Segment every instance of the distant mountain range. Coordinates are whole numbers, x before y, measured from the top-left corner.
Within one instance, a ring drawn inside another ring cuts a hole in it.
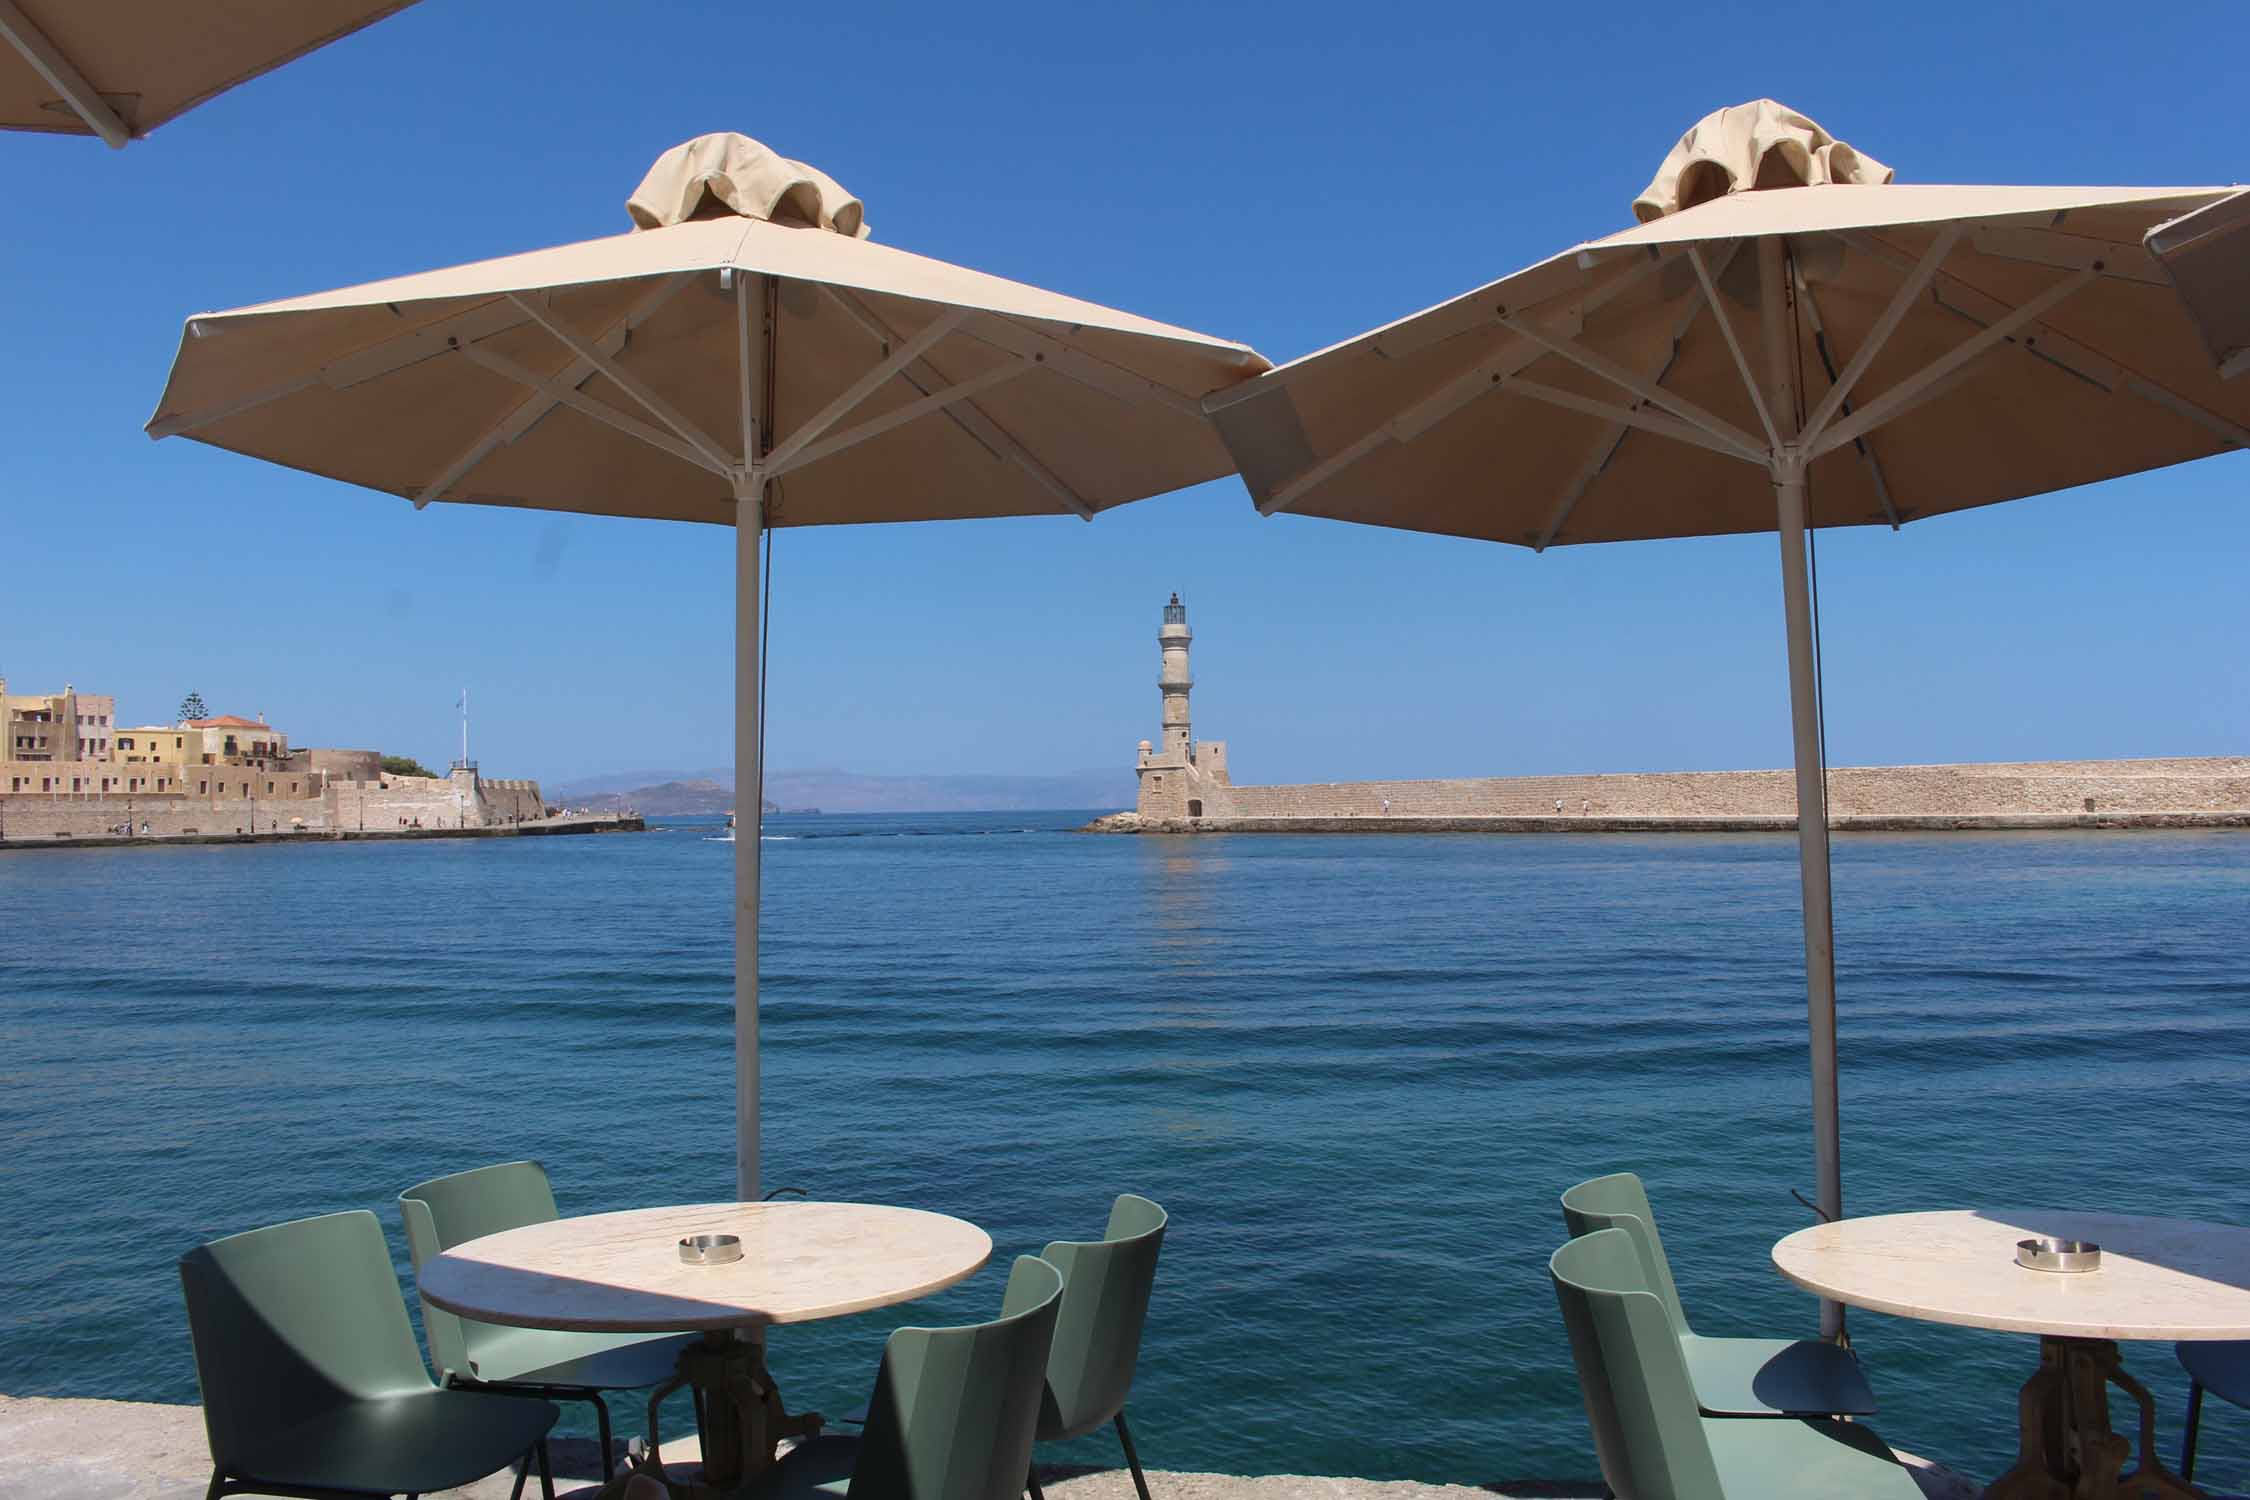
[[[796,771],[768,771],[765,790],[768,808],[845,813],[1110,809],[1131,808],[1137,799],[1137,778],[1130,769],[1093,770],[1045,775],[980,774],[913,776],[877,776],[825,768]],[[549,798],[571,805],[617,797],[642,812],[658,816],[723,812],[733,807],[733,771],[724,768],[631,770],[555,784],[548,791]]]

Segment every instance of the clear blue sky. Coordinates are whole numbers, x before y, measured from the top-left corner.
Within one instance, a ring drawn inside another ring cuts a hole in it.
[[[141,432],[186,314],[622,230],[622,200],[656,153],[698,132],[734,128],[825,167],[865,200],[879,238],[1295,356],[1629,222],[1628,203],[1680,132],[1712,107],[1774,95],[1917,181],[2209,184],[2250,176],[2239,89],[2217,58],[2242,55],[2250,21],[2243,5],[1809,8],[1694,6],[776,6],[433,0],[194,112],[120,154],[82,140],[0,137],[10,207],[1,256],[5,523],[0,525],[0,668],[16,688],[115,691],[128,718],[164,718],[191,687],[218,712],[266,712],[300,742],[451,754],[457,688],[471,687],[486,768],[556,778],[627,767],[723,765],[731,755],[731,544],[718,529],[404,503]],[[1242,780],[1787,764],[1776,552],[1771,537],[1528,551],[1291,518],[1260,521],[1232,478],[1100,518],[785,531],[776,564],[770,764],[882,772],[1031,771],[1124,763],[1156,725],[1156,609],[1176,587],[1194,606],[1198,732],[1231,740]],[[2250,673],[2243,672],[2250,457],[2240,456],[1887,531],[1834,533],[1821,546],[1832,750],[1839,763],[2250,750]]]

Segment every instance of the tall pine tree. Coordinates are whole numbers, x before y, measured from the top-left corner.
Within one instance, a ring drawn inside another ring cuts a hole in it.
[[[177,722],[183,723],[210,717],[209,712],[199,693],[191,691],[183,700],[178,709]]]

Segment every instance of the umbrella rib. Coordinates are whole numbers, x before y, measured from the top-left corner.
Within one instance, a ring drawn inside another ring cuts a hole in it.
[[[1633,430],[1625,424],[1613,421],[1589,452],[1588,459],[1552,511],[1548,523],[1532,545],[1535,552],[1543,552],[1549,546],[1594,481],[1606,470]],[[1667,355],[1650,379],[1660,386],[1677,360],[1682,343],[1703,309],[1703,303],[1690,303],[1674,325]],[[1743,242],[1731,241],[1712,276],[1713,281],[1728,270]]]
[[[786,453],[777,447],[767,461],[767,472],[772,478],[804,468],[835,454],[847,450],[891,430],[1029,372],[1033,367],[1029,361],[1014,361],[933,392],[822,441],[807,443]]]
[[[70,59],[10,0],[0,0],[0,31],[40,77],[55,90],[94,134],[112,148],[124,148],[133,133]]]
[[[1961,237],[1962,226],[1956,221],[1945,226],[1902,283],[1862,343],[1809,418],[1799,440],[1805,444],[1815,443],[1840,410],[1866,369],[1888,341],[1921,292],[1926,288]],[[1805,285],[1799,276],[1800,289]]]
[[[944,407],[943,414],[973,440],[986,448],[996,459],[1015,464],[1044,489],[1065,509],[1090,521],[1097,508],[1075,492],[971,399]],[[899,342],[899,336],[875,312],[842,288],[823,287],[846,311],[888,345]],[[907,367],[901,376],[926,396],[943,385],[942,377],[925,359]]]
[[[1687,249],[1687,255],[1699,281],[1705,303],[1710,307],[1771,447],[1780,448],[1780,439],[1762,390],[1753,375],[1739,340],[1715,287],[1713,275],[1705,260],[1700,244],[1691,243]],[[1661,376],[1651,384],[1661,386]]]
[[[426,508],[498,448],[515,443],[559,403],[543,395],[527,397],[453,461],[413,498],[416,509]],[[631,333],[646,321],[692,279],[692,273],[670,277],[602,335],[596,346],[612,356],[622,349]],[[595,373],[593,364],[580,358],[558,375],[556,383],[576,389]]]
[[[561,343],[617,385],[687,444],[696,449],[721,473],[730,473],[737,466],[735,458],[662,396],[551,315],[551,309],[512,291],[506,298]]]
[[[2164,386],[2101,351],[2044,326],[2036,335],[2017,342],[2017,347],[2109,392],[2121,388],[2162,406],[2242,446],[2250,446],[2250,430]],[[1878,239],[1862,234],[1844,235],[1848,243],[1874,257],[1897,264],[1900,258]],[[2008,305],[1957,273],[1947,273],[1948,280],[2006,312]],[[1982,327],[1988,326],[1979,315],[1948,303],[1940,303],[1959,316]],[[2096,374],[2080,367],[2072,361],[2099,361],[2106,369]]]
[[[776,473],[791,467],[791,460],[841,420],[867,401],[879,389],[963,324],[969,316],[967,309],[949,307],[920,332],[893,351],[771,451],[766,460]]]
[[[1603,418],[1706,449],[1765,469],[1770,466],[1770,455],[1752,446],[1739,446],[1725,438],[1678,419],[1636,407],[1624,407],[1520,377],[1507,384],[1510,390],[1566,409]]]
[[[1846,419],[1833,423],[1808,450],[1808,457],[1816,458],[1920,405],[1946,386],[1947,377],[1964,368],[1969,362],[2096,278],[2100,271],[2090,267],[2059,280],[1959,346],[1936,359]]]
[[[1549,351],[1673,414],[1687,424],[1740,453],[1755,455],[1756,463],[1767,463],[1767,452],[1754,437],[1690,400],[1658,387],[1605,357],[1565,340],[1553,338],[1520,317],[1502,317],[1502,324],[1546,346]]]
[[[1874,452],[1869,439],[1862,437],[1855,444],[1887,520],[1895,531],[1903,522],[1894,504],[1881,463]],[[1791,270],[1800,302],[1810,316],[1812,332],[1826,359],[1827,334],[1824,321],[1810,286],[1799,267],[1792,262]],[[1838,399],[1836,406],[1841,415],[1849,416],[1853,411],[1847,400]],[[1839,378],[1830,393],[1848,389]]]
[[[471,362],[511,380],[562,405],[566,405],[649,445],[731,480],[732,466],[716,462],[691,444],[570,387],[547,380],[503,356],[464,343],[458,351]]]

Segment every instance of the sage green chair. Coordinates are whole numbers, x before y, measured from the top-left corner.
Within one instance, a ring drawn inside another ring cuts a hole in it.
[[[1166,1211],[1149,1199],[1129,1194],[1116,1198],[1102,1240],[1094,1242],[1052,1242],[1041,1253],[1063,1273],[1064,1287],[1042,1399],[1037,1441],[1066,1441],[1087,1434],[1106,1423],[1114,1425],[1140,1499],[1150,1500],[1148,1487],[1129,1432],[1125,1412],[1167,1220]],[[1044,1500],[1035,1476],[1027,1481],[1032,1500]]]
[[[1878,1435],[1864,1425],[1825,1419],[1780,1418],[1754,1421],[1703,1415],[1664,1300],[1652,1285],[1635,1239],[1623,1229],[1607,1229],[1573,1239],[1551,1256],[1550,1269],[1577,1370],[1604,1480],[1617,1500],[1786,1500],[1815,1496],[1828,1500],[1921,1500],[1920,1486]]]
[[[997,1321],[954,1328],[901,1328],[891,1333],[879,1366],[862,1434],[821,1436],[791,1450],[755,1487],[760,1500],[945,1500],[1020,1500],[1039,1418],[1043,1385],[1064,1285],[1061,1273],[1041,1257],[1023,1256],[1015,1260]]]
[[[1692,1379],[1698,1405],[1707,1415],[1748,1417],[1866,1415],[1877,1411],[1876,1399],[1853,1351],[1823,1341],[1703,1336],[1693,1332],[1681,1302],[1643,1184],[1634,1173],[1617,1173],[1580,1183],[1563,1194],[1561,1204],[1566,1227],[1573,1238],[1604,1229],[1621,1229],[1633,1238],[1651,1288],[1664,1307]]]
[[[614,1476],[610,1415],[602,1391],[649,1389],[674,1375],[680,1350],[697,1342],[696,1334],[663,1336],[590,1333],[508,1327],[467,1320],[432,1305],[425,1296],[421,1301],[425,1339],[441,1382],[454,1388],[505,1391],[590,1404],[596,1415],[604,1479]],[[508,1229],[555,1220],[560,1216],[546,1170],[536,1161],[514,1161],[437,1178],[406,1189],[398,1199],[413,1265],[418,1273],[425,1261],[464,1242]]]
[[[554,1500],[545,1439],[559,1414],[541,1399],[444,1389],[433,1382],[418,1351],[387,1245],[374,1214],[356,1210],[259,1229],[208,1242],[181,1257],[180,1272],[214,1472],[207,1500],[237,1492],[331,1500],[347,1496],[413,1495],[459,1487],[523,1461],[514,1490],[518,1497],[535,1460],[546,1500]]]

